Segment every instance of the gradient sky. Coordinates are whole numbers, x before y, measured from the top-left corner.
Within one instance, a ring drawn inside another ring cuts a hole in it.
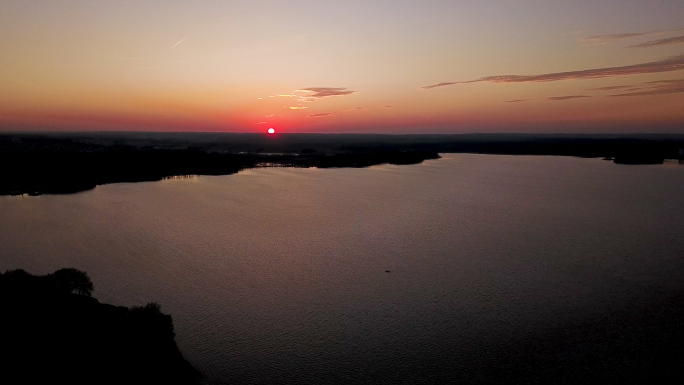
[[[13,0],[0,2],[0,130],[123,130],[263,132],[271,126],[282,132],[467,133],[479,132],[576,132],[587,133],[654,132],[684,133],[684,1],[529,0],[509,1],[424,0],[268,1],[182,1]]]

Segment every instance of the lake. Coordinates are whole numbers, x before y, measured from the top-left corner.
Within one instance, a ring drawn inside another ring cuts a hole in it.
[[[0,197],[0,270],[22,268],[33,274],[45,274],[66,266],[87,271],[96,286],[93,295],[104,303],[127,306],[156,302],[174,319],[177,343],[187,359],[204,374],[206,384],[343,383],[487,383],[523,379],[529,382],[600,382],[609,378],[638,382],[655,373],[678,373],[684,352],[684,331],[679,320],[684,319],[684,166],[674,163],[651,166],[624,166],[594,158],[442,154],[444,158],[410,166],[378,166],[362,169],[309,169],[275,168],[250,169],[230,176],[177,178],[158,182],[103,185],[93,190],[70,195]]]

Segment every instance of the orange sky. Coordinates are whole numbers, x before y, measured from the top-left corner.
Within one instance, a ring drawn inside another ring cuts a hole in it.
[[[639,2],[579,1],[453,2],[441,1],[281,1],[113,2],[76,0],[67,2],[43,1],[0,3],[0,130],[129,130],[263,132],[271,126],[282,132],[462,133],[483,132],[684,132],[684,7],[680,1]]]

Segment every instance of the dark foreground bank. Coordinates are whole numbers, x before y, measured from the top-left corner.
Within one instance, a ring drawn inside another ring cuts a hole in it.
[[[660,164],[665,159],[675,159],[682,156],[680,150],[684,148],[684,135],[652,135],[612,136],[590,135],[575,136],[567,135],[350,135],[294,134],[269,136],[260,134],[160,133],[109,133],[14,134],[0,134],[0,195],[29,195],[73,193],[90,189],[102,184],[124,182],[155,181],[166,177],[182,175],[228,175],[247,168],[270,166],[313,167],[364,167],[381,164],[416,164],[428,159],[439,158],[438,152],[520,155],[555,155],[589,157],[602,157],[624,164]]]
[[[153,303],[140,307],[125,308],[104,304],[89,296],[93,286],[85,273],[72,269],[62,269],[46,276],[34,276],[22,270],[9,271],[0,275],[0,304],[2,311],[0,322],[3,337],[0,346],[0,361],[2,365],[0,380],[3,384],[44,384],[51,383],[74,384],[199,384],[200,375],[182,356],[175,342],[171,316],[162,313],[158,305]]]

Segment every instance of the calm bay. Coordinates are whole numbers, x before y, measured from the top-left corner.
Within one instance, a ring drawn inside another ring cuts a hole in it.
[[[173,315],[177,341],[186,358],[205,375],[205,383],[377,383],[498,382],[505,378],[524,378],[534,382],[590,382],[610,378],[633,378],[672,366],[682,352],[678,320],[684,311],[684,166],[674,163],[650,166],[624,166],[596,159],[549,157],[442,154],[443,158],[409,166],[378,166],[362,169],[315,169],[267,168],[246,170],[234,175],[106,185],[79,194],[0,197],[0,270],[21,268],[37,275],[68,266],[87,271],[95,284],[94,296],[104,303],[127,306],[158,302],[164,312]]]

